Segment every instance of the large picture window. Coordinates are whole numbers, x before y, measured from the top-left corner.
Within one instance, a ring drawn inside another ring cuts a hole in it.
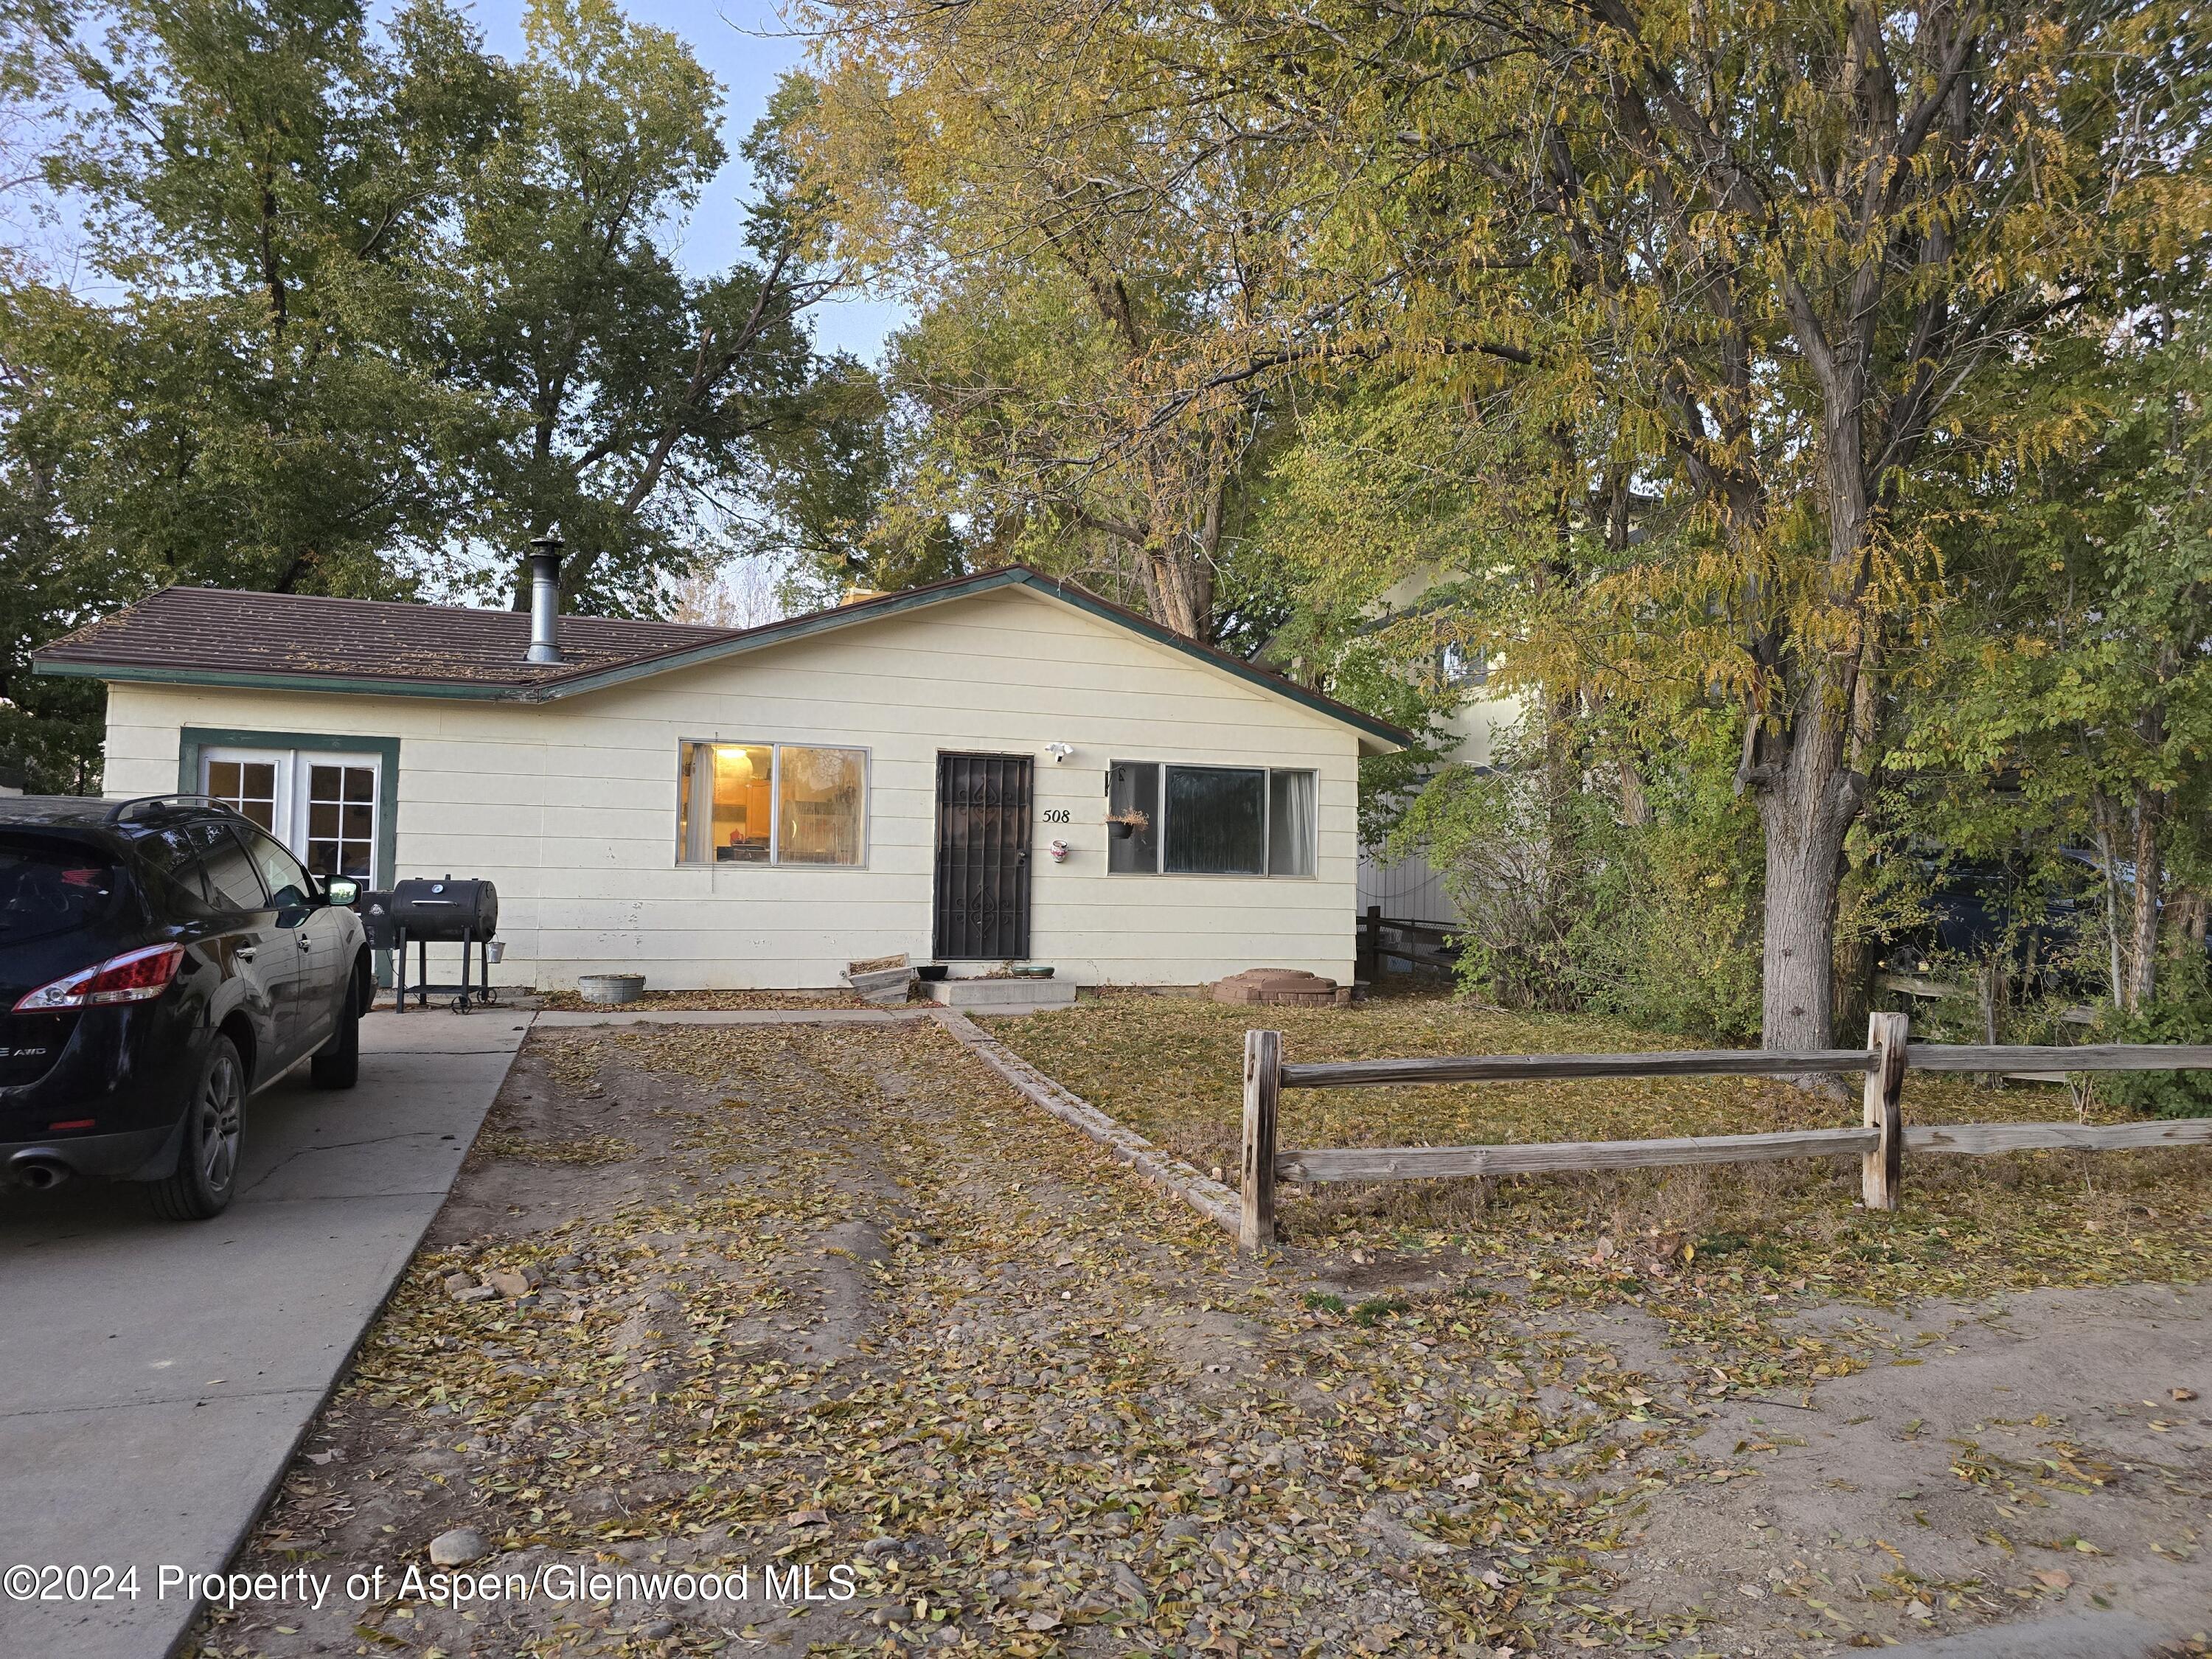
[[[695,864],[733,863],[857,866],[865,861],[866,753],[861,750],[795,744],[693,742],[682,744],[682,781],[678,840],[678,862]]]
[[[1316,778],[1313,771],[1115,761],[1109,772],[1109,872],[1311,877],[1315,872]]]

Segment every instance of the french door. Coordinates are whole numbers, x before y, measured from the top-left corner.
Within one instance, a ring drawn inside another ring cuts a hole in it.
[[[379,799],[380,756],[313,750],[210,747],[201,754],[201,792],[233,808],[286,844],[318,878],[339,874],[373,886],[380,816],[387,805]]]

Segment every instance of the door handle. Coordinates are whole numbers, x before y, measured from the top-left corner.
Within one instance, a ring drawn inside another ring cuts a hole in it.
[[[256,957],[257,947],[248,945],[239,947],[234,953],[237,957],[243,960],[251,961]]]
[[[313,947],[310,940],[303,935],[295,939],[295,943],[298,949],[303,951],[310,951]]]

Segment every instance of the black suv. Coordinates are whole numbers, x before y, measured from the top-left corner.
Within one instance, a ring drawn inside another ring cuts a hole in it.
[[[156,1210],[172,1219],[208,1218],[226,1208],[235,1189],[245,1100],[307,1058],[319,1086],[352,1087],[358,1070],[358,1023],[375,989],[352,881],[317,882],[287,848],[230,809],[195,797],[171,796],[120,802],[70,797],[0,799],[0,1181],[43,1189],[79,1175],[149,1182]]]

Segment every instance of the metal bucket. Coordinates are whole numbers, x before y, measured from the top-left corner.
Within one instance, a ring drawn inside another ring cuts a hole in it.
[[[579,976],[578,990],[583,1000],[595,1004],[620,1005],[635,1002],[642,996],[646,977],[641,975],[617,974],[595,974]]]

